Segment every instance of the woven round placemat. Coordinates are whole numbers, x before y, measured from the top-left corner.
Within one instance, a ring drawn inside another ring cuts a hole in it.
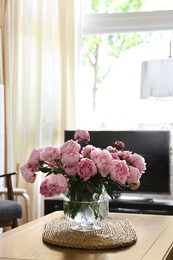
[[[131,223],[127,220],[119,218],[107,218],[101,222],[101,229],[99,230],[89,231],[85,232],[81,231],[76,231],[71,229],[72,223],[63,217],[61,218],[56,218],[50,221],[45,224],[42,237],[44,242],[64,247],[76,248],[87,249],[106,249],[124,247],[131,245],[135,243],[137,239],[137,235]]]

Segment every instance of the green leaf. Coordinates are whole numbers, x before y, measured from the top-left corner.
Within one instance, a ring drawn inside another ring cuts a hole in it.
[[[46,167],[47,168],[43,167],[41,167],[38,169],[44,173],[51,172],[51,169]]]
[[[111,189],[110,185],[105,182],[104,181],[104,186],[106,191],[111,198],[112,200],[114,198],[112,189]]]

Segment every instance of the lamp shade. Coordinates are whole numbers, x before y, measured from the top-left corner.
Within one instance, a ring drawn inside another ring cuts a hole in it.
[[[143,99],[151,97],[155,97],[159,98],[164,97],[168,97],[173,96],[173,57],[169,57],[171,58],[146,61],[142,62],[141,79],[141,98]]]

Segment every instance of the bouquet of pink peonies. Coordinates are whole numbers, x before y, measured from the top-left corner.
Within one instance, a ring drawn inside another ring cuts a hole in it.
[[[114,146],[109,146],[104,149],[87,144],[90,140],[90,136],[88,132],[84,130],[77,130],[74,135],[74,140],[69,140],[60,146],[48,146],[44,148],[33,149],[26,164],[21,167],[21,172],[24,178],[27,182],[34,183],[38,172],[44,172],[46,177],[40,185],[40,193],[46,197],[63,194],[73,201],[89,201],[93,200],[93,195],[98,196],[102,193],[103,187],[112,199],[114,194],[112,187],[115,185],[122,189],[127,189],[136,190],[140,185],[140,179],[146,168],[146,164],[144,158],[140,155],[124,150],[125,146],[121,141],[115,141]],[[80,145],[85,142],[85,146]]]

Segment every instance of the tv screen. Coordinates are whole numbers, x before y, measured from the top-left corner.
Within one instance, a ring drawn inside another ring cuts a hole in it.
[[[141,155],[145,158],[146,164],[146,169],[145,173],[141,176],[141,184],[137,191],[129,191],[127,192],[136,193],[161,194],[170,194],[170,131],[89,131],[90,136],[90,140],[89,144],[91,144],[97,147],[103,148],[103,149],[110,145],[113,145],[115,141],[120,141],[124,142],[125,146],[125,150],[128,150],[137,153]],[[66,130],[64,134],[64,140],[74,139],[74,131]],[[115,192],[123,192],[117,189],[115,187]]]

